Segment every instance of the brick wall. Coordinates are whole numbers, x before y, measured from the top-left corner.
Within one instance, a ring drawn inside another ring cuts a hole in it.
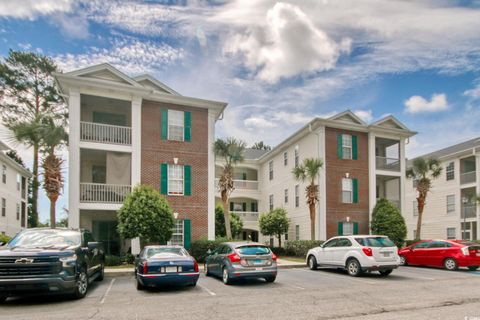
[[[364,133],[332,128],[326,128],[325,132],[326,138],[326,177],[327,237],[331,237],[337,235],[338,231],[338,221],[346,221],[346,217],[350,217],[352,222],[358,222],[358,230],[359,234],[368,234],[369,216],[369,197],[368,162],[368,134]],[[337,134],[349,134],[357,136],[357,160],[346,160],[338,158],[337,149]],[[348,171],[350,178],[358,178],[358,203],[346,204],[341,201],[342,192],[342,179]]]
[[[179,219],[190,219],[192,224],[192,240],[208,236],[208,111],[205,109],[193,108],[144,100],[142,104],[142,132],[141,137],[142,141],[141,150],[141,183],[150,185],[160,191],[160,167],[161,163],[173,164],[173,158],[178,158],[178,165],[191,165],[191,196],[165,196],[175,212],[179,212]],[[182,142],[161,140],[161,111],[164,108],[191,112],[191,142]]]

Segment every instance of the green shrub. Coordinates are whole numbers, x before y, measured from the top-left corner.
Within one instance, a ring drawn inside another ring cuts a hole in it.
[[[205,262],[205,259],[207,255],[208,250],[212,250],[212,251],[220,244],[227,241],[227,239],[225,238],[218,238],[214,240],[212,240],[202,239],[194,241],[191,244],[190,250],[189,251],[192,256],[196,259],[198,263],[202,263]]]
[[[11,239],[10,237],[6,235],[0,234],[0,242],[3,242],[5,244]]]
[[[388,237],[397,245],[395,246],[400,247],[404,244],[407,233],[407,228],[403,217],[397,207],[390,202],[386,199],[379,199],[376,204],[375,208],[373,210],[372,215],[371,228],[372,234],[389,236]]]
[[[121,262],[127,264],[133,264],[135,259],[135,256],[133,254],[129,253],[126,253],[121,256]]]
[[[304,258],[309,250],[315,247],[317,247],[324,243],[324,241],[320,240],[291,240],[285,242],[285,254],[288,256],[293,256],[300,257]]]
[[[286,252],[285,248],[281,247],[272,247],[270,248],[272,252],[276,255],[281,257],[282,256],[286,256]]]
[[[121,257],[112,255],[106,255],[105,258],[105,266],[116,266],[121,265],[122,262]]]

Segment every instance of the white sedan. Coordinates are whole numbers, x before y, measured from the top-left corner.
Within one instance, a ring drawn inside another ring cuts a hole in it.
[[[400,265],[400,260],[398,254],[398,250],[394,243],[386,236],[366,235],[353,235],[351,236],[342,236],[334,237],[325,242],[322,246],[310,249],[307,254],[306,260],[310,269],[314,270],[320,267],[345,268],[351,276],[358,276],[367,271],[379,271],[382,275],[387,276]]]

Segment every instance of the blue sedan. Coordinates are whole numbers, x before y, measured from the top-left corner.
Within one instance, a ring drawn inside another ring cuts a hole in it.
[[[146,246],[137,257],[135,261],[135,274],[137,290],[142,290],[146,287],[153,287],[165,285],[186,285],[195,286],[199,277],[199,271],[197,262],[182,246],[164,246],[156,245],[154,246]]]

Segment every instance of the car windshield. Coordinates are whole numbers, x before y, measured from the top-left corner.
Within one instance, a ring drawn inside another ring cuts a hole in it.
[[[367,237],[365,238],[357,238],[355,239],[359,244],[363,246],[376,247],[395,247],[395,244],[387,237]]]
[[[268,254],[270,253],[270,249],[268,247],[262,246],[255,246],[249,245],[251,246],[247,246],[237,247],[236,250],[239,254],[246,255],[263,255]]]
[[[158,247],[154,248],[148,248],[146,252],[146,257],[149,258],[158,258],[176,256],[187,256],[187,255],[186,251],[182,248],[172,247]]]
[[[68,230],[27,230],[18,234],[8,243],[8,247],[37,247],[42,248],[74,246],[80,245],[81,241],[81,237],[80,232],[76,231]]]

